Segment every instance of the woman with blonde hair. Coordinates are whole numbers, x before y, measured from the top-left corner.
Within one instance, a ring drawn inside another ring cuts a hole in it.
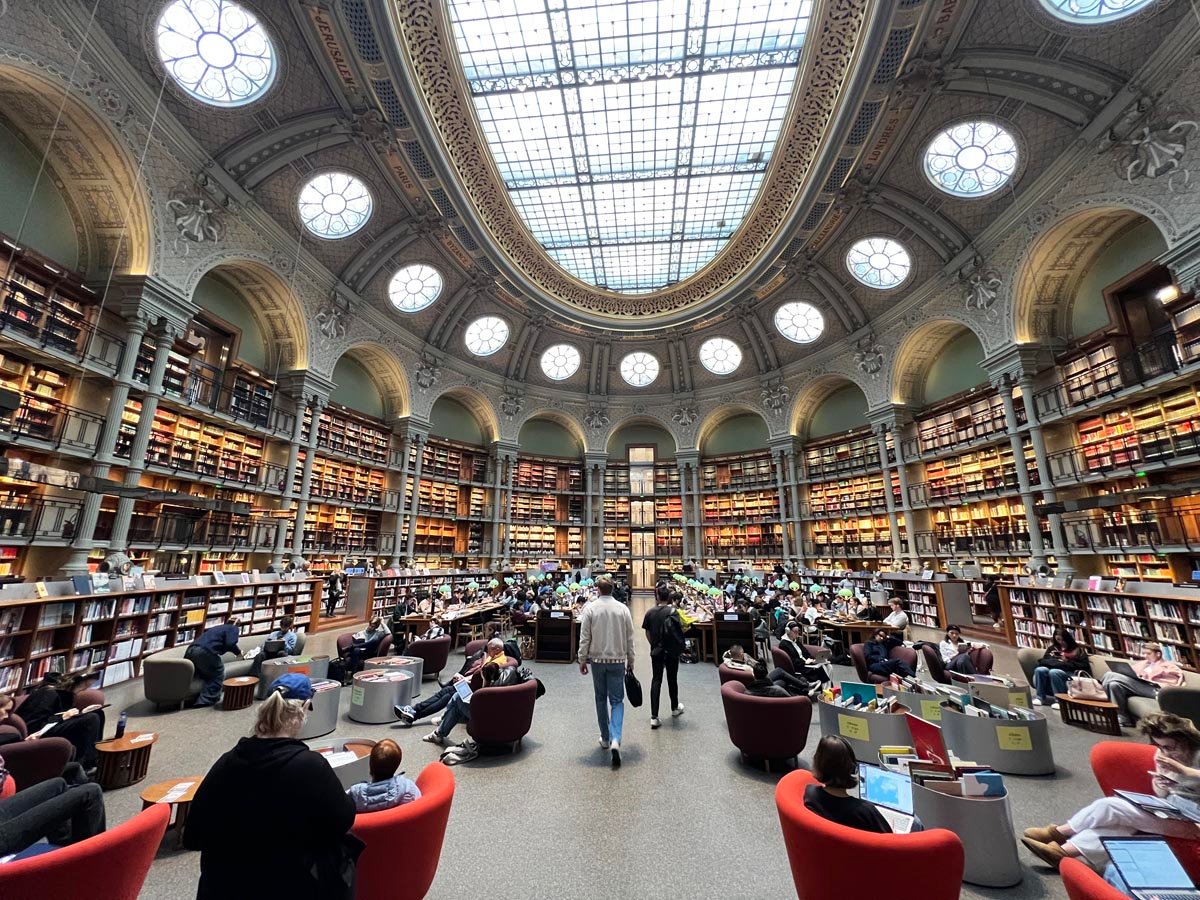
[[[250,897],[286,897],[290,900],[337,900],[354,897],[354,862],[361,847],[348,833],[354,822],[355,808],[328,762],[297,738],[311,709],[312,685],[305,675],[290,672],[276,680],[268,697],[259,707],[253,733],[219,758],[197,789],[185,828],[184,846],[201,852],[198,900],[214,900],[234,895]]]

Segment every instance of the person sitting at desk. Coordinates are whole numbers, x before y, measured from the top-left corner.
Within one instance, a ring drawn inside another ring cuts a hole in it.
[[[74,760],[86,773],[94,770],[99,762],[95,744],[102,738],[105,721],[104,713],[99,705],[90,705],[81,710],[76,709],[76,697],[80,692],[91,689],[97,677],[95,673],[87,672],[66,676],[53,672],[47,674],[37,685],[30,689],[20,708],[19,716],[25,724],[31,740],[43,737],[61,737],[69,741],[74,749]],[[11,697],[0,695],[0,720],[13,713],[15,703]],[[83,779],[77,768],[68,780],[74,783]],[[54,722],[47,732],[39,735],[34,734]]]
[[[1057,694],[1067,693],[1069,679],[1076,674],[1090,674],[1090,666],[1085,648],[1077,643],[1070,629],[1060,627],[1053,630],[1051,642],[1034,671],[1034,687],[1036,695],[1032,701],[1033,705],[1050,705],[1052,709],[1059,709],[1059,703],[1055,698]]]
[[[884,619],[885,624],[902,631],[903,636],[906,640],[909,635],[909,618],[904,608],[904,602],[898,598],[894,597],[889,599],[888,603],[891,611]]]
[[[1145,642],[1142,648],[1143,660],[1132,663],[1131,667],[1138,677],[1134,678],[1124,674],[1110,671],[1105,674],[1102,682],[1110,701],[1118,707],[1120,726],[1132,727],[1133,723],[1128,706],[1129,698],[1133,696],[1155,698],[1162,687],[1178,687],[1184,683],[1184,673],[1178,665],[1171,661],[1164,659],[1161,645],[1155,642]]]
[[[893,675],[905,677],[914,677],[915,673],[910,665],[902,660],[888,658],[893,647],[902,646],[903,642],[886,629],[878,629],[872,634],[872,639],[863,644],[863,651],[868,671],[872,674],[887,678]]]
[[[959,626],[951,624],[947,629],[945,637],[938,645],[938,650],[946,670],[971,675],[975,674],[975,668],[969,654],[972,643],[963,640]]]
[[[1108,857],[1100,838],[1146,834],[1195,839],[1200,838],[1200,829],[1195,822],[1159,817],[1118,796],[1100,798],[1086,806],[1061,825],[1051,825],[1026,829],[1021,842],[1040,859],[1057,869],[1062,859],[1068,857],[1084,857],[1088,863],[1102,871]],[[1200,802],[1200,732],[1191,721],[1169,713],[1157,713],[1142,719],[1138,729],[1156,748],[1152,786],[1155,795],[1163,798],[1175,797],[1193,804]]]
[[[433,640],[444,636],[446,632],[440,616],[435,615],[431,618],[429,626],[424,633],[418,636],[415,640]],[[408,634],[401,626],[398,630],[394,625],[392,629],[393,637],[393,647],[398,655],[403,655],[409,645]]]
[[[70,786],[62,777],[46,780],[22,789],[9,797],[0,799],[0,856],[20,853],[44,837],[52,844],[61,846],[81,841],[104,832],[106,825],[103,792],[98,784],[88,783]],[[9,777],[2,757],[0,757],[0,790]]]
[[[298,642],[298,634],[293,627],[294,619],[291,615],[280,618],[279,627],[270,633],[259,652],[253,660],[250,674],[255,677],[261,676],[262,667],[266,660],[292,655]],[[274,642],[283,646],[277,645],[268,650],[267,645]]]
[[[204,681],[204,686],[193,707],[200,708],[214,706],[220,698],[224,679],[224,663],[221,655],[225,653],[241,654],[238,646],[239,630],[238,625],[240,621],[237,616],[230,616],[223,625],[205,631],[185,649],[185,658],[193,663],[196,677]]]
[[[356,783],[346,792],[354,802],[356,813],[376,812],[393,808],[418,799],[421,795],[420,788],[399,769],[403,754],[398,744],[390,739],[385,739],[376,743],[371,752],[369,760],[370,781]]]
[[[504,652],[504,643],[498,638],[492,638],[481,652],[477,653],[468,659],[458,673],[453,676],[452,680],[431,696],[415,706],[395,706],[394,711],[401,726],[410,727],[415,721],[442,710],[448,706],[452,698],[456,695],[455,684],[463,680],[480,682],[482,676],[476,679],[485,664],[494,663],[500,667],[505,667],[509,664]]]
[[[825,819],[846,827],[876,833],[889,834],[893,831],[873,803],[849,795],[849,790],[857,785],[858,765],[852,748],[842,736],[826,735],[821,738],[814,753],[812,771],[819,784],[810,784],[805,788],[804,801],[806,808]]]
[[[793,620],[786,623],[784,636],[778,647],[788,655],[792,663],[795,674],[810,683],[824,684],[830,682],[830,677],[824,666],[819,665],[814,659],[808,657],[800,641],[801,636],[799,623]]]

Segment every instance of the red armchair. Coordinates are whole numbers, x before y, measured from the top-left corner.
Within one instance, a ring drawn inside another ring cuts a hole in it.
[[[455,789],[452,770],[438,761],[425,766],[416,780],[422,796],[413,802],[388,810],[357,815],[352,832],[367,845],[358,859],[356,873],[356,900],[418,900],[425,897],[436,875],[446,827]]]
[[[1112,886],[1089,866],[1077,859],[1069,858],[1061,862],[1059,872],[1070,900],[1128,900],[1126,895]]]
[[[476,742],[481,752],[501,748],[515,753],[520,747],[521,741],[531,728],[537,694],[537,682],[533,678],[523,683],[499,687],[482,688],[473,692],[470,705],[471,711],[467,726],[468,733]]]
[[[729,681],[721,685],[720,691],[730,740],[739,750],[743,757],[762,758],[769,772],[771,760],[792,759],[798,764],[798,758],[806,743],[812,715],[812,704],[807,697],[760,697],[748,694],[744,685],[738,681]]]
[[[4,745],[2,752],[7,768],[22,789],[28,788],[47,780],[60,777],[71,758],[73,753],[73,746],[67,739],[59,737],[46,737],[33,741],[28,740]]]
[[[781,668],[791,674],[795,674],[794,666],[789,655],[784,651],[776,647],[771,650],[773,660],[776,667]]]
[[[788,774],[779,783],[774,794],[797,895],[801,900],[842,900],[855,894],[854,880],[866,860],[873,871],[886,873],[888,900],[958,900],[964,868],[964,851],[958,836],[944,829],[934,829],[906,835],[880,834],[849,828],[824,819],[806,808],[803,798],[806,786],[817,783],[810,772],[800,770]]]
[[[434,639],[413,641],[406,649],[406,655],[420,658],[424,661],[423,670],[423,680],[435,679],[447,665],[451,646],[451,639],[448,635]]]
[[[870,673],[867,667],[863,644],[859,643],[850,645],[849,652],[861,682],[869,684],[880,684],[889,681],[886,677]],[[917,666],[917,652],[911,648],[903,646],[896,646],[889,651],[888,659],[905,661],[915,673]]]
[[[136,900],[166,829],[170,816],[170,807],[164,804],[155,804],[120,825],[90,839],[29,858],[0,866],[0,895],[7,900],[45,900],[50,897],[60,900]]]
[[[729,681],[738,681],[748,686],[754,679],[753,671],[746,669],[735,669],[723,663],[719,667],[718,671],[720,683],[724,684]]]
[[[0,785],[0,800],[12,796],[17,790],[15,778],[10,773],[3,781]]]
[[[1108,741],[1094,744],[1090,756],[1090,764],[1098,785],[1105,796],[1113,796],[1117,789],[1143,793],[1153,793],[1149,771],[1153,769],[1156,749],[1153,745]],[[1167,837],[1167,841],[1185,869],[1194,881],[1200,881],[1200,840]]]

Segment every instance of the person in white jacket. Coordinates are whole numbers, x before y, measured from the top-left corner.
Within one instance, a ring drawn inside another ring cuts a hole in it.
[[[577,659],[581,674],[587,675],[591,670],[600,736],[600,746],[611,751],[613,769],[621,766],[620,746],[622,735],[625,671],[633,671],[634,661],[633,620],[629,608],[612,597],[614,586],[610,578],[601,575],[596,582],[598,597],[586,606],[580,618],[580,629]]]

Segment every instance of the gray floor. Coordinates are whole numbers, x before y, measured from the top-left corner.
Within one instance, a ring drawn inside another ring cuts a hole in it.
[[[709,664],[681,666],[680,687],[686,714],[651,732],[648,707],[628,711],[623,768],[613,772],[598,744],[590,682],[572,666],[530,664],[547,687],[520,755],[487,759],[456,768],[457,789],[439,872],[428,897],[440,900],[499,890],[506,898],[642,898],[705,897],[778,898],[795,896],[772,797],[778,777],[743,766],[725,731],[716,667]],[[199,710],[154,714],[136,682],[108,691],[115,711],[128,704],[130,728],[159,731],[147,782],[202,773],[250,727],[254,708],[240,711]],[[1050,724],[1058,768],[1056,777],[1007,778],[1016,828],[1060,821],[1098,793],[1086,760],[1096,736],[1061,724],[1055,715]],[[142,896],[156,900],[193,898],[199,856],[164,848],[151,870]],[[344,690],[338,736],[394,737],[406,751],[405,768],[412,775],[438,756],[438,748],[419,740],[430,729],[360,725],[345,718],[350,692]],[[1066,897],[1058,877],[1041,866],[1028,867],[1028,855],[1021,851],[1027,867],[1022,885],[1001,891],[964,887],[963,897]],[[110,824],[120,821],[140,810],[137,786],[107,794]],[[997,671],[1019,673],[1013,651],[999,651]],[[328,652],[336,635],[319,635],[308,644],[312,652]],[[643,656],[636,672],[648,691],[649,661]],[[810,748],[820,735],[814,719]],[[852,669],[837,674],[853,678]]]

